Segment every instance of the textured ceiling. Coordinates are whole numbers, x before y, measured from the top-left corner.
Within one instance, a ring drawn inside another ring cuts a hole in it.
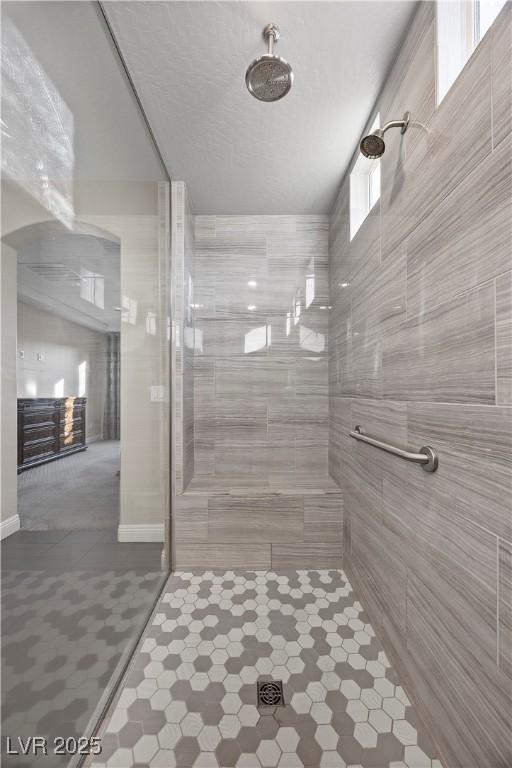
[[[327,213],[415,6],[411,0],[392,2],[319,2],[104,2],[104,6],[172,178],[188,182],[194,213],[239,214]],[[279,25],[282,34],[275,51],[292,63],[295,79],[291,93],[275,104],[258,102],[246,90],[244,76],[249,63],[266,50],[261,31],[270,20]]]

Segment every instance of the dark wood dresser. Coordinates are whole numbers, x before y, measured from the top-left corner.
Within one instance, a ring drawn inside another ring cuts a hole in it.
[[[75,452],[86,450],[86,397],[70,397],[66,398],[18,398],[18,473],[37,465],[52,461]]]

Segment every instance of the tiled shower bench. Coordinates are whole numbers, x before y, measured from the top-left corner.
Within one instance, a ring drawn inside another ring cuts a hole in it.
[[[227,479],[209,476],[194,477],[184,493],[176,497],[174,539],[176,568],[249,568],[268,569],[341,568],[342,515],[343,505],[341,490],[331,478],[322,476],[293,476],[276,474],[261,478]]]

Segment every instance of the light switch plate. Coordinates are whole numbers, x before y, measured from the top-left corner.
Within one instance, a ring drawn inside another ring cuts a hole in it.
[[[165,401],[165,391],[166,389],[164,385],[152,385],[150,388],[150,398],[152,402],[161,402]]]

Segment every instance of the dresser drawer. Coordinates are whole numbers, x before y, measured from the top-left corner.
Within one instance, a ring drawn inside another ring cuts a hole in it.
[[[51,456],[57,454],[57,444],[55,438],[51,438],[27,443],[23,447],[23,459],[25,463],[28,460],[40,459],[46,456]]]
[[[34,425],[53,424],[55,423],[55,409],[48,409],[50,408],[42,410],[26,410],[21,412],[21,417],[22,417],[24,426]]]
[[[57,433],[57,427],[54,421],[31,427],[25,427],[24,432],[24,444],[26,445],[31,443],[31,442],[46,438],[56,439]]]

